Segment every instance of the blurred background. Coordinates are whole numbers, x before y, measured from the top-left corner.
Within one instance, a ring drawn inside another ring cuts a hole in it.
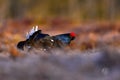
[[[30,18],[39,19],[43,19],[61,17],[67,19],[84,21],[89,20],[95,20],[93,21],[100,20],[109,20],[107,21],[119,20],[120,18],[120,14],[119,16],[120,10],[119,12],[120,6],[119,4],[120,2],[119,0],[4,0],[0,0],[0,9],[1,7],[0,14],[0,18],[3,19],[9,19],[7,18],[16,19]]]
[[[72,44],[78,44],[73,47],[78,48],[85,50],[84,49],[94,48],[101,45],[98,44],[114,45],[117,46],[120,44],[119,38],[120,36],[120,22],[119,24],[120,16],[120,4],[119,6],[120,1],[118,0],[0,0],[0,33],[1,37],[3,37],[1,40],[1,44],[11,44],[16,45],[18,41],[23,40],[25,40],[25,34],[34,26],[38,25],[40,29],[44,30],[42,31],[51,35],[55,35],[61,33],[69,32],[74,31],[77,35],[76,41]]]

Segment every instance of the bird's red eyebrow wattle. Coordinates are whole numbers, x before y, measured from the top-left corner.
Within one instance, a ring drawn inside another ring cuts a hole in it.
[[[71,32],[70,35],[71,37],[75,37],[77,35],[73,32]]]

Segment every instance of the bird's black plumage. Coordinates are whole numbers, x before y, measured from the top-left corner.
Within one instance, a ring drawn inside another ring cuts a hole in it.
[[[17,44],[17,48],[23,50],[24,50],[24,46],[26,42],[27,41],[21,41]]]
[[[65,44],[70,44],[71,41],[75,39],[75,37],[70,36],[70,33],[64,33],[66,34],[62,34],[54,36],[53,35],[54,40],[58,40]]]
[[[70,34],[72,33],[58,34],[60,35],[50,36],[49,34],[45,34],[40,31],[42,30],[37,30],[39,31],[35,31],[31,36],[30,34],[29,38],[24,41],[20,41],[17,45],[17,49],[18,48],[22,50],[25,48],[23,47],[31,46],[29,47],[40,48],[46,49],[61,48],[62,47],[63,49],[63,47],[68,45],[72,42],[71,41],[75,39],[74,33]]]
[[[34,40],[38,40],[47,36],[49,36],[49,34],[45,34],[40,31],[42,30],[40,30],[36,31],[35,33],[33,33],[32,37],[31,35],[29,39]]]
[[[24,46],[32,46],[32,44],[33,44],[38,40],[47,36],[49,36],[49,34],[45,34],[40,31],[42,30],[39,30],[37,31],[30,36],[29,38],[24,41],[22,41],[18,42],[17,47],[19,49],[23,50],[24,48]]]

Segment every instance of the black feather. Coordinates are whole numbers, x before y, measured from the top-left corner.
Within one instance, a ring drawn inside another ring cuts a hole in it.
[[[17,48],[23,50],[24,50],[24,46],[26,42],[27,41],[21,41],[17,44]]]
[[[40,30],[36,31],[35,33],[32,33],[34,34],[30,36],[29,40],[35,40],[35,41],[45,37],[50,35],[46,34],[45,34],[40,31],[42,30]]]

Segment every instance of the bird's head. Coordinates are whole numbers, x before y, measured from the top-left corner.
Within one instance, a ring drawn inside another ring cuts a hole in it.
[[[74,40],[76,36],[77,35],[73,32],[70,33],[71,40]]]

